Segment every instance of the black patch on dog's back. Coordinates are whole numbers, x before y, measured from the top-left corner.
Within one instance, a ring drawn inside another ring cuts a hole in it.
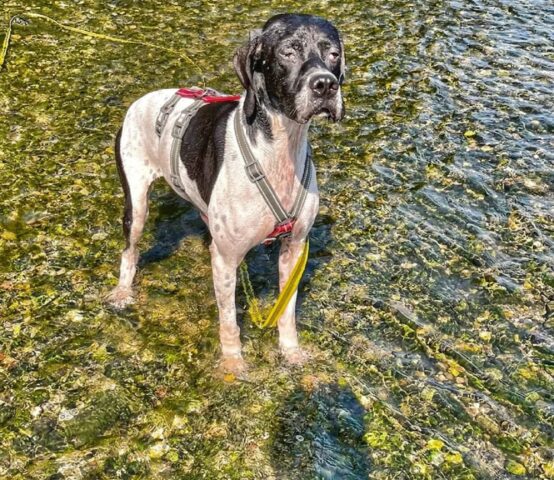
[[[209,204],[211,193],[223,161],[225,142],[226,125],[230,114],[238,105],[237,101],[227,102],[209,103],[200,108],[191,121],[183,137],[180,153],[181,160],[185,166],[189,178],[196,182],[200,194],[205,203]]]

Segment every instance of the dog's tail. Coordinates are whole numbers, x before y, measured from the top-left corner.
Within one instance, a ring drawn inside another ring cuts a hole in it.
[[[132,221],[132,204],[129,185],[122,161],[120,146],[122,133],[122,128],[120,128],[115,139],[115,159],[118,173],[121,183],[123,189],[125,202],[123,220],[123,230],[126,241],[126,246],[128,249],[129,243],[129,238]]]

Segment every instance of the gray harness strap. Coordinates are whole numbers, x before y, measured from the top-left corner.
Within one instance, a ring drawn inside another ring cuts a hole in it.
[[[201,89],[195,87],[185,89],[179,89],[167,100],[161,108],[155,122],[155,130],[159,138],[167,122],[169,116],[181,98],[202,98],[206,96],[222,96],[219,92],[211,88]]]
[[[158,115],[156,119],[155,126],[155,130],[158,137],[160,137],[163,130],[167,122],[169,116],[179,101],[182,97],[177,94],[173,94],[166,103],[162,106]]]
[[[305,161],[304,170],[301,182],[301,187],[297,195],[291,211],[291,216],[296,219],[300,213],[303,207],[306,200],[307,195],[309,186],[311,182],[311,171],[312,173],[311,165],[312,155],[311,151],[311,147],[308,143],[308,148]]]
[[[200,97],[191,104],[183,109],[176,120],[172,130],[172,142],[170,154],[170,172],[171,180],[175,188],[181,193],[186,196],[186,191],[179,175],[180,151],[183,137],[189,125],[191,120],[196,114],[200,108],[204,105],[204,101]],[[179,101],[183,96],[175,92],[161,108],[155,123],[155,129],[156,133],[160,138],[170,115]],[[207,89],[201,92],[205,94],[212,94],[217,92],[211,89]]]
[[[308,149],[306,156],[301,184],[294,203],[291,212],[287,213],[278,198],[275,191],[267,179],[260,163],[254,156],[248,145],[240,120],[240,110],[236,110],[234,120],[234,126],[238,144],[244,160],[246,173],[250,181],[256,185],[269,208],[275,217],[278,223],[282,223],[292,219],[297,219],[299,214],[302,209],[306,199],[309,185],[311,181],[311,149]]]
[[[174,125],[172,132],[173,141],[172,142],[170,154],[170,164],[171,180],[176,188],[182,193],[186,195],[184,187],[179,174],[180,153],[183,137],[190,123],[191,119],[195,116],[198,111],[204,104],[203,100],[197,100],[182,110],[177,119]]]

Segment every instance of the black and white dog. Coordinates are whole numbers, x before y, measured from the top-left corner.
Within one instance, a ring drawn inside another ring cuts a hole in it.
[[[318,17],[300,14],[285,14],[272,17],[234,56],[234,67],[246,92],[239,101],[209,103],[200,108],[187,128],[180,151],[179,176],[185,192],[176,189],[170,171],[171,128],[166,128],[158,139],[154,126],[161,108],[174,93],[174,88],[149,93],[131,105],[116,143],[116,157],[125,195],[124,231],[127,243],[122,255],[118,286],[108,295],[108,301],[116,307],[122,308],[133,301],[132,285],[138,258],[137,246],[148,214],[148,191],[152,182],[162,176],[184,198],[196,206],[207,223],[212,237],[210,248],[215,291],[219,311],[223,369],[237,373],[244,369],[235,305],[236,270],[247,252],[262,241],[274,229],[275,219],[257,188],[247,177],[234,128],[234,118],[238,115],[250,149],[262,166],[283,207],[289,211],[299,190],[308,148],[307,133],[312,117],[319,114],[337,122],[345,116],[341,88],[345,70],[344,49],[338,30],[330,23]],[[305,202],[290,236],[282,240],[279,261],[280,287],[285,284],[301,252],[318,210],[319,198],[314,167],[310,160],[311,177]],[[280,348],[285,358],[292,363],[302,362],[305,356],[298,344],[295,320],[296,291],[278,323]],[[182,107],[194,101],[184,98],[168,117],[168,125],[173,125]]]

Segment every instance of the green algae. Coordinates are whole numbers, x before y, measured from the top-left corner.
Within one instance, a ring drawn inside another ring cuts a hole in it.
[[[312,134],[321,193],[321,212],[311,234],[311,254],[300,297],[300,335],[314,360],[301,370],[287,370],[279,359],[275,332],[256,329],[238,309],[251,376],[245,382],[215,375],[218,354],[217,313],[211,281],[207,233],[194,211],[159,184],[152,193],[151,213],[142,244],[137,304],[125,313],[112,312],[100,299],[116,282],[119,253],[123,245],[120,224],[122,197],[113,160],[113,138],[130,103],[145,92],[163,87],[202,84],[197,68],[164,50],[78,36],[34,17],[15,22],[4,68],[0,73],[0,436],[0,477],[12,479],[215,478],[449,478],[554,478],[552,458],[553,272],[552,124],[547,42],[552,12],[514,2],[405,2],[296,2],[232,5],[204,1],[183,5],[176,1],[34,2],[4,4],[2,32],[12,13],[39,12],[70,26],[177,49],[193,59],[208,85],[230,93],[240,89],[230,63],[233,51],[262,20],[281,11],[307,11],[333,19],[345,36],[349,69],[345,93],[349,115],[341,125],[314,124]],[[253,286],[261,297],[276,293],[276,250],[259,248],[248,256]],[[527,43],[518,43],[517,31],[525,32]],[[244,295],[238,290],[238,305],[244,307]]]

